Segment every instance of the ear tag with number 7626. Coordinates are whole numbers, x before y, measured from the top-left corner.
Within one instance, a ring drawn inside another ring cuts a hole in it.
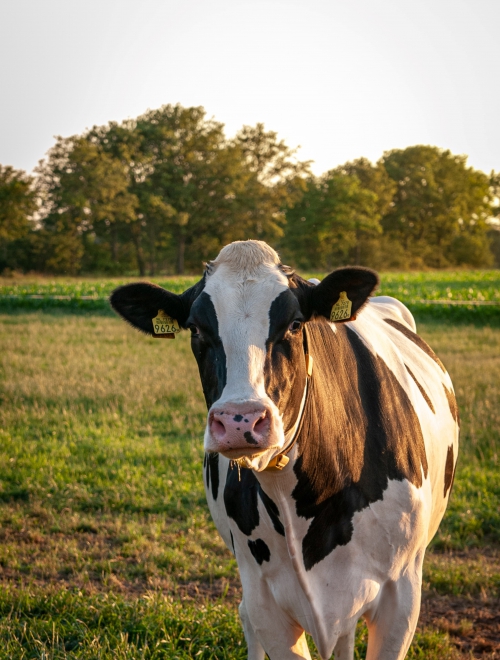
[[[346,320],[351,318],[352,301],[349,300],[345,291],[340,292],[338,301],[334,304],[331,310],[330,319],[333,322],[339,321]]]
[[[159,310],[157,316],[152,319],[153,327],[153,336],[157,338],[164,338],[175,339],[175,334],[180,332],[180,327],[177,320],[166,314],[163,310]]]

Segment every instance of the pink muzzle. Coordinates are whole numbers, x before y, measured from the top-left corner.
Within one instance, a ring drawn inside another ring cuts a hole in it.
[[[235,452],[251,453],[253,449],[257,453],[268,448],[271,432],[272,411],[263,406],[252,402],[240,404],[228,403],[219,409],[215,408],[211,410],[209,416],[210,450],[228,454]]]

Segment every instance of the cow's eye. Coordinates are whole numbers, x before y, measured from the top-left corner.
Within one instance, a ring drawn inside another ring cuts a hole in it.
[[[199,337],[200,333],[200,332],[197,326],[193,324],[189,326],[189,328],[191,332],[191,336],[194,337]]]
[[[296,319],[289,325],[289,331],[293,333],[297,333],[302,327],[302,323],[301,321]]]

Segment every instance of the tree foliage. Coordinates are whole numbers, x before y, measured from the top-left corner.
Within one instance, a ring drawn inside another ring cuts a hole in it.
[[[466,156],[457,156],[448,151],[429,146],[416,146],[384,153],[382,162],[388,174],[397,186],[392,206],[384,216],[382,222],[385,233],[399,241],[416,266],[444,267],[452,265],[470,265],[477,266],[488,265],[491,261],[486,235],[488,228],[487,220],[492,216],[492,194],[489,177],[483,173],[466,166]]]
[[[362,157],[316,177],[310,173],[310,163],[298,160],[296,152],[261,124],[243,127],[231,140],[225,136],[223,124],[207,117],[203,108],[167,105],[131,120],[94,127],[82,135],[58,139],[36,171],[35,180],[8,167],[0,167],[0,266],[71,273],[91,272],[155,274],[199,269],[200,263],[213,257],[226,242],[258,237],[277,247],[289,264],[317,270],[355,263],[381,268],[486,266],[500,259],[499,223],[491,219],[500,213],[500,174],[487,175],[467,166],[466,158],[435,147],[422,145],[389,151],[374,165]],[[38,207],[37,226],[29,220]]]
[[[157,110],[149,111],[135,120],[93,128],[85,138],[114,160],[128,173],[128,190],[137,202],[135,217],[128,224],[128,232],[115,232],[134,246],[139,274],[156,272],[168,263],[175,263],[176,271],[182,273],[185,267],[194,268],[210,257],[229,241],[256,236],[272,242],[282,235],[284,222],[283,206],[292,204],[303,184],[301,177],[309,165],[295,160],[293,152],[271,132],[266,132],[263,126],[246,127],[232,140],[226,140],[222,124],[206,118],[204,108],[167,105]]]
[[[377,211],[377,197],[375,193],[363,187],[357,177],[342,174],[333,170],[318,178],[310,177],[307,183],[307,188],[302,198],[287,214],[288,223],[284,247],[291,260],[305,267],[321,269],[331,269],[336,265],[348,262],[352,250],[357,248],[362,237],[381,234],[380,215]]]
[[[33,178],[20,171],[8,166],[0,166],[0,271],[13,266],[13,262],[9,258],[9,252],[13,252],[21,246],[22,242],[32,229],[32,218],[37,208],[37,202],[35,192],[33,188]]]
[[[134,223],[136,216],[137,200],[128,188],[129,181],[128,170],[122,163],[105,152],[86,137],[59,138],[46,159],[38,168],[38,186],[44,202],[46,211],[43,222],[47,253],[46,266],[49,271],[75,273],[80,271],[85,252],[95,240],[110,233],[121,223]]]

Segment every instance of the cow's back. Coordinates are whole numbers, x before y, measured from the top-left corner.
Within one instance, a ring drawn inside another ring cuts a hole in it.
[[[417,335],[413,316],[401,302],[389,297],[372,298],[352,326],[361,336],[372,352],[377,352],[402,384],[407,393],[417,417],[424,441],[429,473],[428,482],[432,492],[432,514],[429,521],[429,542],[434,535],[446,508],[451,490],[458,450],[460,420],[452,383],[449,375],[440,359],[422,338]]]

